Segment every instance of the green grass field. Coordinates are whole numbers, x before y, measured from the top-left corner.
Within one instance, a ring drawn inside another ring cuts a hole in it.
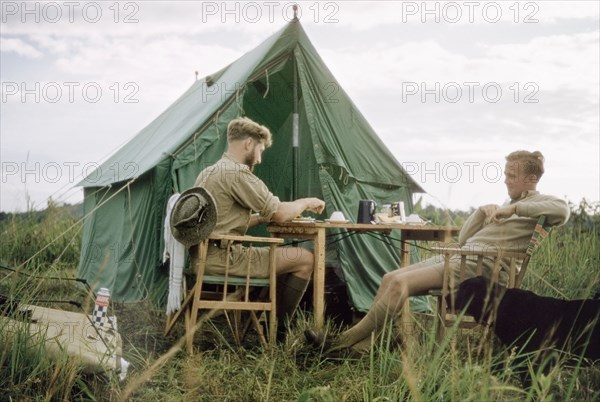
[[[302,330],[311,326],[310,312],[301,314],[285,343],[263,350],[251,333],[242,348],[234,346],[222,318],[201,326],[196,342],[198,353],[191,357],[175,347],[183,334],[183,326],[179,324],[168,338],[163,336],[165,314],[147,302],[113,305],[123,342],[124,356],[131,364],[127,379],[121,382],[116,377],[84,374],[77,362],[64,356],[51,359],[45,353],[42,339],[32,339],[24,332],[10,333],[0,324],[0,400],[27,401],[81,400],[184,401],[571,401],[600,401],[600,367],[564,361],[546,373],[532,373],[533,386],[523,390],[513,364],[516,356],[514,351],[505,351],[494,338],[482,343],[482,330],[452,331],[441,345],[435,344],[433,316],[415,314],[410,346],[398,344],[398,329],[390,328],[376,343],[370,355],[358,358],[328,359],[304,346]],[[0,293],[28,300],[76,300],[86,305],[86,292],[72,281],[49,278],[75,278],[77,269],[81,226],[76,217],[63,213],[62,208],[52,205],[45,213],[8,216],[0,223],[2,242],[1,264],[21,270],[24,275],[0,269]],[[591,297],[600,290],[600,204],[572,206],[573,213],[568,225],[555,229],[532,260],[523,287],[543,295],[570,299]],[[48,303],[53,307],[77,310],[74,306],[62,303]],[[332,321],[327,323],[332,332],[341,329]]]

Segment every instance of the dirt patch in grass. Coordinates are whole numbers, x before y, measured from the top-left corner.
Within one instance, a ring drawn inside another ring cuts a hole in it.
[[[164,333],[165,327],[165,314],[157,309],[148,302],[137,302],[133,303],[112,303],[113,314],[117,316],[118,330],[123,340],[124,355],[134,349],[138,351],[143,351],[149,358],[163,354],[175,343],[179,331],[174,331],[166,337]]]

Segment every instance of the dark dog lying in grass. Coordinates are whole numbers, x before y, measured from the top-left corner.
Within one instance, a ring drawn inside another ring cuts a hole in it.
[[[536,358],[537,364],[545,362],[546,353],[553,349],[567,352],[576,356],[581,356],[592,361],[600,359],[600,300],[564,300],[536,295],[532,292],[520,289],[508,289],[495,284],[490,287],[488,280],[481,276],[469,279],[460,284],[458,291],[453,295],[456,310],[461,311],[466,308],[466,313],[473,316],[479,323],[492,323],[493,331],[504,345],[517,348],[521,354],[542,351]],[[448,295],[447,302],[450,306],[452,295]]]

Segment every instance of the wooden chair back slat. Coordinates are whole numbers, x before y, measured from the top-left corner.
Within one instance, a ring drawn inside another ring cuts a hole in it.
[[[450,293],[451,289],[455,289],[454,277],[452,273],[450,260],[455,256],[460,256],[459,279],[461,283],[466,277],[465,272],[467,268],[467,257],[477,257],[476,268],[477,275],[482,275],[484,258],[492,259],[493,263],[491,280],[498,283],[500,274],[503,268],[503,264],[507,264],[508,270],[508,281],[507,286],[519,288],[522,282],[532,255],[533,255],[550,232],[546,227],[547,219],[543,215],[539,217],[526,250],[520,253],[512,252],[505,252],[501,250],[490,250],[478,251],[455,247],[441,248],[434,248],[434,250],[444,255],[445,259],[442,289],[431,290],[430,294],[438,298],[437,304],[438,308],[438,323],[437,338],[440,342],[445,335],[446,327],[454,325],[458,319],[452,299],[449,307],[446,303],[446,296]],[[458,323],[460,327],[470,328],[474,326],[473,321],[462,321]]]

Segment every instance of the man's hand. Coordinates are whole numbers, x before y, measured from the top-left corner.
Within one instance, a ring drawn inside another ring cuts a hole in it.
[[[322,213],[325,207],[324,201],[313,197],[308,198],[303,198],[293,201],[280,203],[278,210],[273,215],[271,219],[273,222],[282,223],[293,219],[305,211],[310,211],[318,214]]]
[[[480,210],[486,215],[485,224],[492,223],[499,223],[503,220],[511,216],[516,213],[516,205],[514,204],[503,207],[494,204],[490,204],[479,207]]]
[[[492,218],[495,212],[500,208],[498,205],[494,204],[487,204],[489,205],[484,205],[479,207],[479,210],[484,213],[485,216],[484,225],[486,225],[492,222]]]
[[[305,210],[307,210],[311,212],[319,214],[322,213],[325,207],[325,202],[317,198],[311,197],[313,198],[306,198],[306,203]]]
[[[481,206],[480,205],[479,210],[484,213],[486,217],[486,221],[490,219],[494,214],[497,209],[501,207],[495,204],[489,204],[487,205]]]
[[[499,223],[503,220],[510,217],[511,216],[516,213],[516,204],[512,204],[505,207],[500,208],[496,209],[492,216],[491,217],[491,221],[494,223]]]

